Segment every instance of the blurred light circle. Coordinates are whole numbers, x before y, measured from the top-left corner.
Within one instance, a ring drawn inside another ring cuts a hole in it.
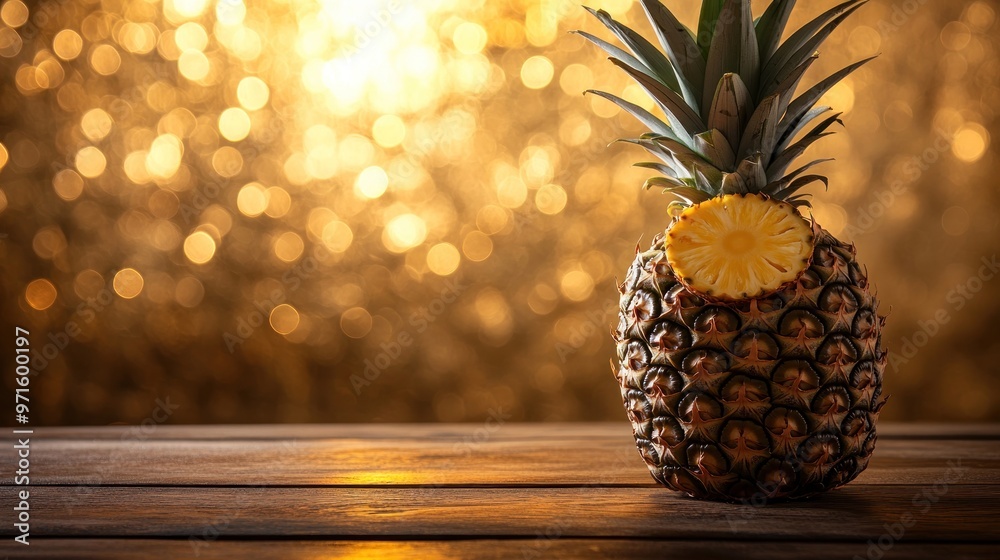
[[[302,254],[304,250],[304,241],[297,233],[289,231],[277,237],[274,242],[273,249],[276,256],[281,260],[285,262],[292,262],[298,259]]]
[[[29,16],[29,12],[27,6],[19,0],[6,0],[0,10],[0,18],[4,23],[13,28],[17,28],[27,22]]]
[[[187,276],[178,281],[175,288],[175,298],[178,303],[184,307],[193,308],[199,305],[202,301],[205,293],[203,284],[196,278],[191,276]]]
[[[587,300],[593,292],[594,286],[593,278],[585,272],[576,270],[569,272],[562,277],[560,288],[565,297],[573,301],[580,302]]]
[[[85,112],[81,119],[81,128],[85,136],[92,141],[98,141],[104,138],[111,130],[113,123],[111,116],[105,111],[99,108]]]
[[[520,73],[521,79],[525,86],[531,89],[541,89],[547,86],[553,78],[554,74],[554,67],[551,61],[547,58],[540,55],[529,57],[523,64]]]
[[[472,231],[465,236],[462,246],[462,251],[469,260],[476,262],[480,262],[486,260],[491,254],[493,250],[493,243],[489,236],[479,231]]]
[[[956,157],[962,161],[968,163],[975,163],[981,159],[989,146],[989,133],[985,128],[978,124],[974,123],[970,123],[957,132],[953,140],[952,150]]]
[[[260,78],[254,76],[250,76],[242,79],[237,87],[237,98],[239,102],[245,109],[253,111],[258,110],[267,105],[270,93],[268,85]]]
[[[33,308],[40,311],[47,309],[53,305],[57,296],[57,291],[54,285],[48,279],[36,279],[29,283],[25,291],[25,298],[28,304]]]
[[[270,314],[269,322],[273,330],[279,334],[283,335],[287,335],[293,332],[299,326],[300,318],[298,311],[292,306],[288,304],[280,304],[273,309]]]
[[[343,253],[349,248],[353,241],[353,233],[350,227],[344,222],[334,220],[329,222],[323,227],[322,234],[322,239],[325,246],[331,251],[335,253]]]
[[[101,175],[105,170],[107,162],[105,157],[101,150],[92,146],[87,146],[78,151],[75,158],[75,166],[81,175],[88,178],[95,178]]]
[[[70,201],[77,199],[82,194],[84,187],[84,182],[80,175],[75,171],[67,168],[56,173],[53,178],[53,187],[57,195],[63,200]]]
[[[143,288],[144,282],[142,275],[134,269],[130,268],[125,268],[120,271],[114,276],[113,283],[113,287],[116,293],[121,297],[125,299],[131,299],[137,297],[141,292]]]
[[[949,236],[961,236],[967,232],[971,224],[971,219],[967,210],[960,206],[952,206],[945,210],[942,215],[942,228]]]
[[[372,325],[372,318],[368,311],[361,307],[354,307],[345,311],[341,316],[340,322],[341,328],[346,336],[356,339],[362,338],[370,332]]]
[[[249,116],[243,109],[232,107],[223,111],[220,115],[218,125],[221,135],[228,140],[235,142],[245,139],[249,134],[252,124]]]
[[[537,190],[535,198],[536,207],[544,214],[551,215],[559,214],[565,208],[567,201],[567,193],[562,187],[552,184],[547,184]]]
[[[389,114],[380,116],[373,124],[372,129],[373,140],[381,146],[388,148],[400,145],[404,140],[406,133],[406,125],[399,116]]]
[[[67,61],[72,60],[79,56],[83,46],[83,40],[77,32],[71,29],[64,29],[57,33],[53,39],[53,49],[56,55],[60,58]]]
[[[364,198],[371,199],[375,199],[380,197],[386,192],[389,182],[389,178],[385,170],[377,166],[370,166],[359,173],[355,181],[355,188]]]
[[[216,245],[215,241],[211,235],[204,231],[196,231],[187,237],[184,242],[184,254],[190,261],[196,264],[204,264],[208,262],[213,258],[216,251]]]
[[[456,27],[452,36],[453,42],[457,50],[465,54],[474,54],[483,50],[487,43],[488,37],[486,30],[481,26],[472,22],[463,22]]]
[[[237,196],[237,206],[240,212],[249,217],[256,217],[264,213],[268,206],[268,194],[264,187],[258,183],[250,183],[241,188]]]
[[[417,215],[410,213],[406,213],[391,219],[384,229],[383,242],[389,250],[396,252],[402,252],[417,246],[425,241],[427,233],[425,221]]]
[[[432,272],[440,276],[448,276],[456,271],[461,261],[461,255],[458,249],[453,245],[449,243],[439,243],[431,248],[428,252],[426,259],[428,267]]]
[[[107,76],[113,74],[118,70],[121,63],[121,58],[117,50],[111,45],[103,44],[95,47],[90,56],[90,63],[93,69],[99,74]]]

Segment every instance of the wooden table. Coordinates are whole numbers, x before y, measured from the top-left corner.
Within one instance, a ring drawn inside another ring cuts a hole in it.
[[[870,467],[858,480],[842,489],[810,501],[759,506],[701,502],[679,496],[654,484],[636,451],[627,424],[520,424],[492,422],[472,425],[307,425],[146,427],[146,432],[126,427],[36,429],[31,438],[30,547],[13,543],[12,512],[16,491],[10,469],[5,467],[0,491],[5,535],[0,553],[11,558],[236,558],[259,559],[381,558],[728,558],[1000,558],[1000,425],[880,425],[880,439]]]

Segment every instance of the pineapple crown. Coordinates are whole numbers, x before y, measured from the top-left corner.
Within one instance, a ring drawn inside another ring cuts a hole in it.
[[[819,139],[831,134],[829,130],[842,113],[827,115],[833,108],[815,105],[830,88],[875,56],[845,67],[796,97],[795,93],[801,78],[818,57],[817,48],[842,22],[868,0],[849,0],[827,11],[792,34],[785,42],[779,43],[796,0],[774,0],[758,19],[753,19],[750,0],[703,0],[697,35],[685,26],[658,0],[640,0],[662,48],[662,52],[635,31],[612,19],[606,11],[586,8],[627,47],[627,51],[586,32],[576,31],[610,55],[610,61],[630,75],[651,97],[667,118],[665,122],[645,109],[609,93],[592,90],[587,91],[609,100],[641,121],[650,130],[638,138],[621,140],[641,146],[662,161],[636,164],[663,174],[646,181],[645,188],[662,187],[689,206],[721,195],[758,193],[799,206],[809,206],[807,195],[798,191],[816,181],[828,186],[827,177],[805,172],[828,159],[815,160],[789,173],[790,165]]]

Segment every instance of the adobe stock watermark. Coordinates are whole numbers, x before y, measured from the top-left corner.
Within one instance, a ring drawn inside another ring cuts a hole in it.
[[[876,27],[883,39],[887,38],[909,23],[912,18],[929,0],[904,0],[893,3],[890,16],[879,21]]]
[[[144,419],[137,425],[128,427],[120,436],[121,445],[114,446],[108,454],[107,458],[102,462],[83,480],[75,487],[75,491],[63,502],[71,513],[73,508],[78,503],[82,496],[91,494],[100,486],[109,480],[113,482],[115,472],[125,461],[125,454],[130,452],[153,436],[162,424],[168,422],[171,416],[180,408],[180,404],[171,402],[170,396],[154,399],[154,407],[149,416]]]
[[[965,477],[969,468],[962,465],[961,459],[948,460],[948,470],[933,485],[923,488],[911,498],[912,509],[901,513],[896,521],[884,525],[885,532],[878,537],[867,541],[868,546],[866,556],[855,555],[852,560],[879,560],[899,542],[904,538],[908,530],[917,524],[920,516],[930,511],[949,491],[950,487]]]
[[[53,362],[75,341],[84,333],[83,326],[93,323],[99,314],[111,306],[116,300],[114,293],[109,287],[105,286],[96,296],[86,298],[78,304],[74,312],[61,328],[51,331],[47,335],[47,340],[38,352],[34,352],[34,356],[31,363],[32,369],[31,376],[33,377],[43,372]]]
[[[301,288],[303,281],[312,277],[323,263],[332,256],[331,252],[322,244],[317,244],[309,255],[294,266],[284,272],[280,280],[281,286],[275,289],[263,299],[255,300],[253,304],[254,310],[238,318],[234,332],[227,331],[223,333],[223,340],[229,352],[233,354],[254,334],[259,327],[268,322],[271,312],[278,306],[287,301],[290,295]]]
[[[923,152],[918,155],[911,156],[903,166],[903,177],[892,182],[886,187],[875,192],[873,196],[875,200],[859,209],[856,214],[844,228],[844,234],[852,239],[869,232],[881,223],[880,219],[885,216],[889,208],[917,182],[929,170],[939,162],[945,153],[951,150],[953,144],[956,131],[948,132],[937,128],[932,143]]]
[[[450,305],[457,301],[460,295],[469,287],[458,280],[448,279],[436,298],[409,315],[407,322],[409,328],[401,330],[390,340],[379,345],[380,351],[373,359],[364,359],[364,367],[361,374],[355,373],[351,375],[350,381],[356,396],[360,396],[362,391],[378,379],[384,371],[390,367],[402,354],[405,348],[412,346],[418,337],[423,333],[443,314]]]
[[[565,364],[571,356],[584,347],[591,338],[598,334],[607,334],[607,327],[609,318],[616,316],[618,312],[618,298],[606,300],[601,308],[587,312],[585,322],[571,329],[568,340],[556,344],[556,351],[561,363]]]
[[[956,285],[946,294],[945,301],[950,305],[950,309],[943,306],[936,310],[929,319],[917,321],[917,330],[910,335],[902,337],[900,350],[889,353],[889,363],[895,373],[911,361],[930,341],[942,331],[943,326],[949,323],[952,319],[952,312],[958,312],[962,310],[983,290],[985,285],[996,277],[1000,272],[1000,263],[996,254],[989,257],[983,257],[977,271],[964,281]]]
[[[535,539],[529,544],[525,544],[521,550],[521,558],[528,560],[545,557],[551,548],[557,540],[566,536],[573,527],[573,523],[562,517],[556,516],[543,528],[535,531]],[[644,468],[633,452],[623,452],[619,451],[615,456],[613,461],[608,467],[597,479],[574,489],[587,497],[597,488],[620,483],[621,474],[631,471],[635,468]]]
[[[266,484],[245,487],[247,491],[235,493],[234,508],[228,512],[215,518],[209,523],[202,527],[198,534],[189,535],[188,541],[194,556],[199,557],[202,552],[231,529],[232,524],[243,516],[245,512],[253,503],[251,499],[256,493],[250,490],[264,491],[270,486]],[[282,450],[277,454],[279,459],[269,464],[272,469],[289,463],[301,457],[296,453],[299,440],[282,440]]]

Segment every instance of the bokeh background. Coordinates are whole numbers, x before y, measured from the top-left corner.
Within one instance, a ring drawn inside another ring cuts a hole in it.
[[[601,53],[568,30],[581,28],[607,36],[574,0],[456,1],[260,0],[4,0],[0,6],[0,325],[30,328],[38,373],[32,382],[32,424],[141,423],[163,398],[178,406],[170,422],[475,421],[499,412],[516,420],[624,420],[617,387],[609,368],[616,276],[623,275],[638,240],[665,227],[666,196],[640,191],[646,172],[631,167],[641,154],[612,140],[642,131],[607,101],[580,93],[596,86],[650,106]],[[815,214],[828,230],[857,243],[891,318],[884,340],[896,356],[888,371],[886,420],[1000,420],[1000,281],[979,273],[1000,248],[997,139],[1000,104],[1000,1],[873,0],[829,40],[812,75],[814,79],[878,51],[880,58],[828,93],[828,103],[845,112],[846,130],[811,149],[838,158],[826,168],[832,188],[816,195]],[[640,6],[632,0],[592,0],[588,4],[648,33]],[[833,5],[834,1],[801,2],[792,28]],[[696,20],[696,1],[665,0],[691,26]]]

